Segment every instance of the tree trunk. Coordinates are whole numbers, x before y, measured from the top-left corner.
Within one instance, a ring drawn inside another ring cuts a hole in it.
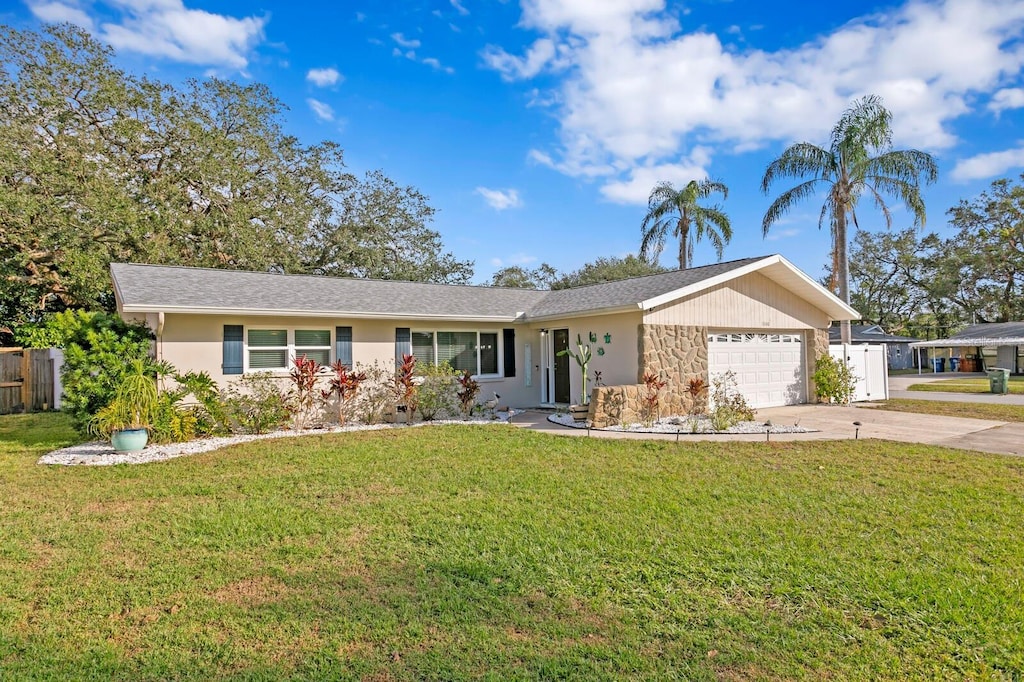
[[[835,236],[836,264],[838,268],[838,276],[839,296],[846,304],[850,304],[850,281],[846,215],[845,208],[841,206],[836,218],[836,232]],[[841,342],[845,344],[853,343],[850,320],[842,320],[840,325],[841,337]]]
[[[688,267],[687,259],[688,226],[682,219],[678,223],[677,228],[679,235],[679,267],[682,271]]]

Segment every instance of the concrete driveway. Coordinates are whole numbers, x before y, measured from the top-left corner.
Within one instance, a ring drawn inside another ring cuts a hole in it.
[[[814,431],[801,434],[771,434],[772,441],[836,440],[858,438],[873,438],[912,443],[918,443],[1024,457],[1024,423],[885,411],[865,403],[852,406],[800,405],[757,410],[757,420],[769,420],[778,425],[799,425]],[[930,400],[1024,405],[1024,395],[1003,395],[908,391],[907,387],[913,384],[960,377],[985,377],[985,374],[945,374],[890,376],[890,397]],[[745,441],[750,442],[765,441],[765,434],[651,434],[591,430],[590,437],[626,439]],[[566,436],[588,436],[587,430],[570,428],[547,422],[547,412],[528,411],[514,419],[516,426]]]

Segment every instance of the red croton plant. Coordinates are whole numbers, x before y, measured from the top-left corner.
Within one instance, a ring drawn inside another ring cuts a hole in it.
[[[304,355],[292,358],[292,367],[289,374],[293,387],[292,402],[291,408],[295,429],[304,429],[308,424],[316,404],[316,385],[322,365],[317,361]]]
[[[406,421],[411,422],[417,407],[417,387],[414,380],[414,374],[416,362],[415,356],[408,354],[403,354],[402,358],[402,362],[396,373],[396,386],[400,403],[404,404],[406,412]]]
[[[339,424],[345,424],[348,412],[347,408],[349,403],[355,396],[361,384],[366,380],[367,376],[365,372],[356,372],[340,361],[336,361],[330,367],[334,374],[329,380],[328,389],[321,392],[323,399],[328,401],[333,397],[337,397],[337,415]]]
[[[660,410],[660,392],[667,386],[667,382],[654,372],[646,372],[642,378],[646,391],[642,399],[644,411],[644,421],[648,426],[658,419]]]

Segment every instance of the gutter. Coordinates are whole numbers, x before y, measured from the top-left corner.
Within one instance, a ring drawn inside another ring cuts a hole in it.
[[[509,323],[521,323],[528,321],[520,314],[493,316],[472,315],[389,313],[375,313],[329,310],[296,310],[292,309],[278,310],[227,308],[206,308],[163,306],[159,308],[146,305],[124,305],[120,308],[125,313],[187,314],[233,316],[319,317],[357,319],[390,319]]]

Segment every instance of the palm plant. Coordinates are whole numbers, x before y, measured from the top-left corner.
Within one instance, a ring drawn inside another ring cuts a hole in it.
[[[774,180],[785,177],[809,178],[778,196],[765,213],[762,225],[764,235],[768,234],[770,227],[798,203],[823,188],[827,193],[819,218],[819,229],[828,217],[832,239],[832,287],[846,303],[850,303],[847,226],[850,220],[858,228],[856,209],[862,195],[868,195],[884,216],[887,228],[892,226],[892,215],[883,197],[888,196],[898,198],[913,215],[915,226],[925,225],[926,215],[919,185],[922,174],[929,185],[937,179],[937,167],[932,156],[919,150],[892,150],[891,114],[884,106],[880,97],[870,95],[855,101],[843,114],[831,132],[830,145],[827,149],[807,142],[792,144],[767,166],[762,182],[762,191],[767,194]],[[849,320],[842,323],[842,340],[849,344]]]
[[[732,239],[731,221],[718,205],[708,207],[698,204],[699,200],[706,199],[714,193],[722,193],[723,199],[728,197],[728,187],[720,182],[704,179],[699,181],[693,180],[677,191],[669,182],[659,183],[650,193],[648,212],[641,225],[642,237],[640,255],[651,262],[656,262],[664,247],[665,240],[670,228],[679,240],[679,268],[686,269],[692,260],[694,244],[706,236],[715,248],[720,261],[725,245]]]

